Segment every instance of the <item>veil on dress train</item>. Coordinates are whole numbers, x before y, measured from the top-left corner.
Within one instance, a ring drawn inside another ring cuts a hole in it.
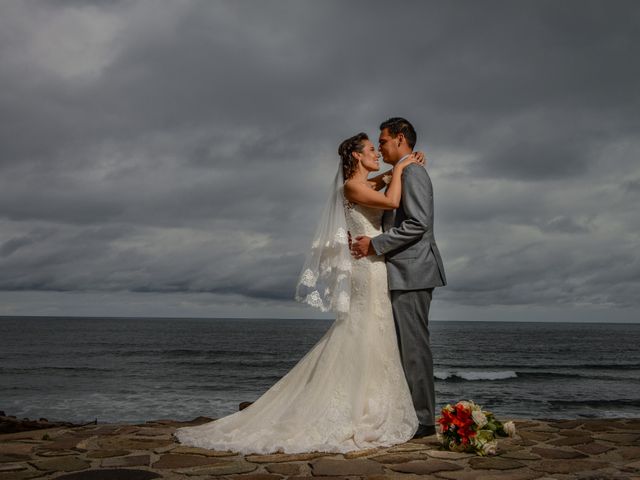
[[[356,260],[350,256],[347,234],[375,236],[381,232],[382,210],[351,204],[344,199],[342,167],[339,162],[332,190],[319,222],[310,251],[307,255],[296,289],[296,299],[321,310],[335,312],[336,319],[326,333],[293,368],[246,409],[202,425],[178,428],[174,434],[182,445],[219,450],[231,450],[245,454],[294,453],[318,451],[339,453],[403,443],[410,439],[418,428],[418,421],[401,364],[387,282],[386,267],[382,256],[371,256]]]

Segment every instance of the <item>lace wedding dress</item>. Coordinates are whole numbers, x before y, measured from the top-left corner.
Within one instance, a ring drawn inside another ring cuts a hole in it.
[[[174,436],[184,445],[210,449],[263,454],[276,452],[295,453],[318,451],[343,453],[349,451],[404,443],[412,437],[419,425],[401,363],[389,295],[385,262],[381,255],[352,260],[351,297],[348,312],[341,313],[323,337],[290,371],[248,408],[217,420],[201,425],[176,429]],[[348,204],[345,212],[348,228],[353,238],[359,235],[375,236],[381,232],[382,210]]]

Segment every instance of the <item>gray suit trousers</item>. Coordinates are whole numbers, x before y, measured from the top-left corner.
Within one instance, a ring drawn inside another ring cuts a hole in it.
[[[392,306],[401,359],[406,378],[410,389],[415,410],[420,424],[430,426],[435,425],[435,393],[433,371],[433,361],[430,343],[430,335],[428,327],[428,317],[430,305],[432,298],[433,288],[417,290],[391,290]]]

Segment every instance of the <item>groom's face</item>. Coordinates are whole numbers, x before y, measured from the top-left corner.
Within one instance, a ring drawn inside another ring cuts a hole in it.
[[[398,147],[398,138],[393,138],[390,134],[387,127],[380,132],[379,139],[379,147],[378,149],[382,156],[384,162],[392,165],[396,163],[401,157]]]

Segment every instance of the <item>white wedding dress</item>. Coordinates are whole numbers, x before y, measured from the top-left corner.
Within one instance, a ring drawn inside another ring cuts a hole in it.
[[[355,450],[387,446],[408,441],[417,430],[418,422],[401,363],[388,289],[386,267],[383,256],[371,256],[352,261],[351,296],[348,313],[340,314],[327,332],[309,352],[283,377],[248,408],[205,424],[177,429],[174,434],[182,445],[217,450],[230,450],[242,453],[296,453],[317,451],[342,453]],[[349,204],[345,211],[348,228],[353,238],[359,235],[377,236],[381,231],[382,210]]]

